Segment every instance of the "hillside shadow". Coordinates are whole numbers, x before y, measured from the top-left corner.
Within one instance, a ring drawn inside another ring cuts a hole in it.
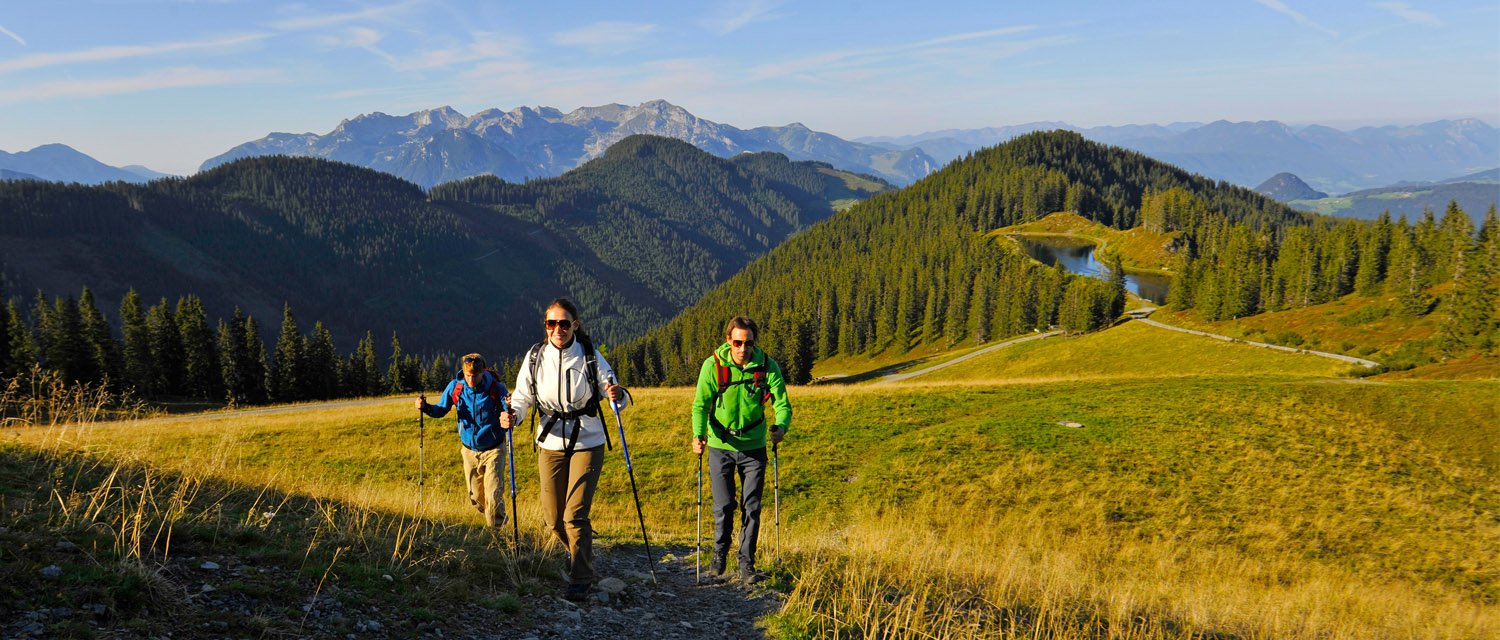
[[[780,608],[774,593],[723,581],[695,585],[691,548],[652,541],[658,582],[652,582],[644,548],[632,527],[594,544],[599,576],[623,579],[625,591],[575,604],[562,601],[564,554],[539,527],[523,532],[519,550],[509,532],[497,537],[475,519],[454,522],[368,508],[351,500],[323,498],[159,469],[143,463],[99,459],[74,451],[46,451],[0,442],[0,549],[0,634],[1,638],[130,636],[145,630],[178,638],[220,638],[240,633],[263,637],[345,637],[349,635],[481,637],[567,636],[590,629],[621,638],[655,638],[668,631],[679,637],[764,639],[757,621]]]
[[[931,360],[933,356],[924,357],[900,362],[883,366],[860,373],[819,378],[811,381],[809,385],[853,385],[878,379],[886,376],[900,373],[914,368]]]
[[[139,463],[96,459],[74,452],[49,452],[0,443],[0,548],[0,633],[0,637],[130,635],[145,629],[178,637],[224,637],[234,628],[257,636],[338,637],[377,630],[405,638],[438,631],[465,638],[490,628],[476,623],[473,611],[513,629],[534,628],[563,584],[554,574],[561,560],[523,539],[523,549],[516,550],[509,536],[496,537],[477,523],[458,524],[375,510],[347,500],[327,499],[171,472]]]

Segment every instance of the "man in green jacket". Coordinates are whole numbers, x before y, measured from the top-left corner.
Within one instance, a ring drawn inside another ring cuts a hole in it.
[[[738,556],[740,578],[747,583],[755,581],[754,563],[760,523],[760,510],[767,460],[767,434],[773,444],[781,442],[790,423],[792,413],[781,368],[757,346],[758,328],[753,320],[738,315],[726,325],[726,341],[701,366],[694,400],[692,422],[693,434],[692,451],[701,456],[707,448],[712,489],[715,524],[714,554],[710,566],[712,575],[723,574],[732,537],[733,519],[737,506],[742,508],[741,531]],[[738,473],[742,483],[739,505],[735,497],[735,477]],[[764,404],[772,402],[775,420],[768,420]]]

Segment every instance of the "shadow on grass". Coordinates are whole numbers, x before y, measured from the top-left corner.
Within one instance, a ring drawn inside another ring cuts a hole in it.
[[[409,637],[437,629],[468,635],[476,614],[513,628],[533,626],[519,602],[525,597],[555,591],[557,558],[536,550],[536,540],[518,552],[509,536],[497,537],[477,524],[458,524],[375,510],[349,501],[319,498],[162,471],[142,464],[96,459],[74,452],[48,452],[0,443],[0,621],[0,637],[52,636],[79,637],[148,631],[156,636],[169,631],[176,637],[222,637],[233,632],[264,636],[337,636],[373,630]]]
[[[851,385],[880,379],[886,376],[898,374],[908,370],[919,368],[935,361],[940,354],[936,354],[915,358],[886,365],[861,373],[820,378],[814,380],[809,384],[816,385]]]

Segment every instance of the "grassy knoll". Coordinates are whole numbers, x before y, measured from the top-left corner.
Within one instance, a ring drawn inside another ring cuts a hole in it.
[[[1428,289],[1427,294],[1434,299],[1433,309],[1427,314],[1415,317],[1402,314],[1396,301],[1391,297],[1350,295],[1328,303],[1215,322],[1205,322],[1196,311],[1162,310],[1153,315],[1154,319],[1170,324],[1257,341],[1345,354],[1374,360],[1397,372],[1444,362],[1446,357],[1439,347],[1439,332],[1447,312],[1446,305],[1450,283]],[[1500,370],[1492,353],[1486,357],[1462,353],[1457,362],[1415,373],[1416,377],[1477,379],[1500,377]]]
[[[1172,265],[1174,254],[1167,249],[1173,244],[1179,232],[1157,233],[1138,227],[1123,231],[1117,230],[1070,212],[1056,212],[1036,221],[1002,228],[989,233],[994,236],[1005,236],[1014,234],[1031,235],[1054,235],[1074,237],[1091,240],[1102,249],[1119,250],[1127,269],[1159,272]]]
[[[1113,328],[1077,337],[1056,337],[1009,347],[915,378],[912,382],[933,382],[1015,380],[1024,381],[1151,379],[1197,376],[1288,378],[1337,376],[1351,370],[1351,365],[1326,358],[1281,352],[1176,332],[1135,322],[1128,322]]]
[[[787,605],[767,623],[778,637],[1185,637],[1480,638],[1500,634],[1500,470],[1496,467],[1500,383],[1479,381],[1370,383],[1326,378],[1308,370],[1290,378],[1209,375],[991,385],[926,383],[793,389],[798,415],[781,459],[784,561],[771,583],[788,592]],[[362,564],[352,575],[419,571],[444,584],[475,570],[482,599],[524,591],[531,572],[473,565],[490,542],[472,532],[475,515],[462,499],[451,420],[428,421],[426,530],[417,553],[398,553],[415,499],[416,419],[404,397],[365,407],[108,424],[78,429],[11,430],[8,450],[115,461],[207,482],[266,487],[308,506],[286,547],[314,558],[308,579],[315,583],[338,547]],[[657,541],[693,542],[694,459],[686,451],[688,389],[640,389],[626,419],[646,516]],[[594,519],[606,544],[633,541],[635,524],[628,483],[616,449],[606,467]],[[7,513],[50,513],[50,523],[98,532],[100,547],[130,548],[127,517],[94,526],[47,511],[50,492],[6,497]],[[219,519],[200,518],[194,544],[225,550],[258,507],[230,500]],[[537,529],[533,456],[523,444],[521,522],[530,535]],[[1109,363],[1107,337],[1128,326],[1098,336],[1026,347],[1098,355]],[[84,504],[109,484],[98,475],[51,484]],[[775,536],[767,517],[762,559],[774,557]]]

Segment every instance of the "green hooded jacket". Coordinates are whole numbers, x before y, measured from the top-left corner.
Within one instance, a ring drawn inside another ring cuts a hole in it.
[[[694,399],[692,421],[693,433],[696,438],[706,438],[709,447],[740,452],[766,448],[769,429],[773,424],[784,430],[788,429],[791,421],[792,409],[786,393],[784,376],[778,363],[768,357],[760,347],[754,348],[749,362],[743,367],[733,363],[730,344],[726,341],[701,366]],[[770,390],[774,416],[766,415],[761,395],[752,382],[756,369],[765,368],[765,381]],[[717,362],[722,362],[728,367],[730,383],[745,380],[745,384],[733,384],[714,402],[714,396],[718,391]],[[714,416],[726,429],[737,430],[760,421],[759,425],[737,437],[727,433],[721,433],[710,424],[709,411],[715,411]]]

